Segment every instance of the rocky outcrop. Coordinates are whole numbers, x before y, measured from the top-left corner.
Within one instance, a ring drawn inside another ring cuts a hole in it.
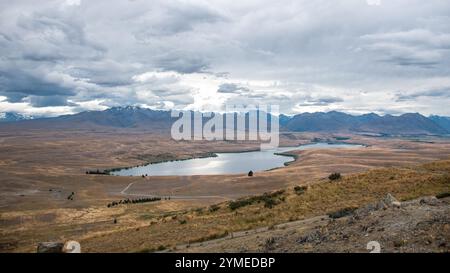
[[[313,218],[287,224],[282,228],[269,229],[265,232],[251,233],[247,236],[228,239],[218,242],[203,242],[201,246],[190,247],[188,252],[233,252],[244,247],[246,252],[289,252],[293,253],[304,252],[369,252],[369,245],[372,241],[378,244],[381,252],[450,252],[450,197],[438,199],[432,196],[428,196],[408,201],[400,202],[392,194],[388,194],[378,201],[360,208],[354,211],[344,209],[341,217],[329,217]]]

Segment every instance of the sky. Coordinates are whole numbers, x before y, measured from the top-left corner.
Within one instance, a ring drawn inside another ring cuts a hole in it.
[[[68,0],[12,1],[0,0],[0,112],[11,112],[39,116],[55,116],[89,110],[102,110],[109,107],[133,105],[155,109],[188,109],[206,111],[222,111],[227,104],[264,104],[279,105],[283,114],[337,110],[352,114],[372,113],[396,115],[409,112],[450,116],[450,0],[318,0],[242,1],[214,0],[206,1],[140,0],[104,1]]]

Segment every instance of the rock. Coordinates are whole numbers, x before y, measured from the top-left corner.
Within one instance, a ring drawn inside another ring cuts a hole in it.
[[[382,199],[382,202],[388,206],[389,207],[394,205],[392,204],[399,201],[393,196],[389,193]]]
[[[64,245],[63,250],[61,250],[65,253],[81,253],[81,248],[80,244],[76,241],[67,241]]]
[[[374,211],[387,209],[389,207],[393,207],[400,208],[402,205],[402,203],[398,201],[395,197],[388,193],[385,197],[377,202],[364,206],[356,210],[354,214],[354,219],[356,220],[360,219],[360,218],[368,215],[372,212]]]
[[[427,205],[435,206],[439,204],[439,200],[435,197],[434,196],[430,196],[428,197],[424,197],[420,199],[419,203],[422,205],[426,204]]]
[[[390,207],[400,207],[401,205],[401,203],[393,196],[389,193],[383,198],[383,199],[376,203],[376,208],[377,210],[386,209]]]
[[[39,242],[37,249],[37,253],[63,253],[63,249],[64,245],[63,243],[55,242],[41,242],[40,244]]]
[[[297,243],[301,244],[306,243],[320,242],[323,238],[324,237],[322,233],[318,230],[314,230],[308,234],[299,238],[297,241]]]
[[[387,207],[386,205],[383,201],[379,201],[379,203],[378,201],[375,207],[375,210],[379,210],[388,208]]]

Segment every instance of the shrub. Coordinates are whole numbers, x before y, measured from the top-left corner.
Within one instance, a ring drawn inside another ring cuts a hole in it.
[[[232,201],[229,203],[229,207],[231,210],[235,210],[241,207],[248,206],[246,205],[251,205],[253,203],[251,199],[245,199],[241,200]]]
[[[157,250],[160,251],[162,251],[166,249],[167,248],[163,245],[159,245],[161,246],[158,246]]]
[[[333,219],[336,219],[344,217],[352,214],[357,208],[349,207],[348,207],[328,214],[329,217]]]
[[[256,203],[264,202],[264,207],[268,208],[272,208],[276,205],[280,203],[280,201],[284,201],[284,197],[280,197],[284,192],[284,190],[280,190],[272,193],[265,193],[262,195],[250,197],[249,198],[239,199],[235,201],[231,201],[228,206],[231,210],[235,210],[241,207],[247,206]],[[275,200],[279,196],[278,200],[279,201]]]
[[[189,242],[190,243],[196,243],[213,240],[225,237],[229,235],[229,233],[226,229],[224,232],[220,233],[213,233],[201,238],[195,239]]]
[[[182,225],[187,223],[188,222],[184,219],[182,220],[181,220],[178,222]]]
[[[296,186],[295,185],[294,190],[297,195],[300,195],[306,192],[307,188],[307,186]]]
[[[270,208],[272,208],[279,203],[273,199],[269,198],[270,199],[265,199],[264,202],[264,207],[272,209]]]
[[[405,240],[401,240],[401,239],[399,240],[395,240],[393,243],[394,247],[398,248],[403,246],[407,244],[407,241]]]
[[[221,208],[217,205],[211,205],[209,208],[209,212],[214,212],[220,209]]]
[[[450,192],[442,192],[444,193],[440,193],[436,195],[436,198],[440,199],[448,197],[450,197]]]
[[[328,176],[329,180],[333,181],[335,180],[339,180],[341,178],[341,174],[336,172],[337,173],[333,173]]]
[[[275,238],[274,237],[270,237],[266,239],[265,244],[268,245],[273,245],[275,242]]]
[[[203,212],[203,208],[197,208],[193,210],[198,214],[202,214]]]

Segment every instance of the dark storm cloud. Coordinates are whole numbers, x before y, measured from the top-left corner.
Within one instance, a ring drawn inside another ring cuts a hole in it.
[[[24,100],[27,102],[31,105],[35,107],[39,107],[58,106],[73,106],[77,104],[71,103],[67,102],[67,97],[61,96],[29,96]]]
[[[67,72],[72,76],[79,79],[85,79],[86,82],[94,84],[105,87],[113,87],[130,85],[133,81],[132,82],[132,78],[135,74],[134,68],[126,64],[122,64],[109,60],[104,60],[96,62],[91,62],[88,64],[81,64],[78,66],[73,67]]]
[[[409,101],[414,100],[420,97],[439,97],[443,99],[450,98],[450,86],[446,88],[435,89],[416,92],[415,92],[408,94],[401,93],[397,95],[397,101]]]
[[[308,97],[300,102],[298,105],[301,106],[325,106],[336,103],[345,101],[341,98],[335,97],[328,97],[314,98]]]
[[[89,62],[100,58],[107,50],[87,38],[84,29],[83,23],[76,19],[64,16],[52,10],[47,10],[48,14],[44,12],[22,13],[16,16],[10,29],[1,29],[5,31],[11,31],[10,35],[1,35],[4,39],[0,41],[3,58],[0,59],[0,95],[5,96],[9,102],[28,102],[32,107],[65,106],[70,105],[67,101],[68,97],[77,95],[82,88],[77,83],[77,79],[72,77],[66,70],[71,62]]]
[[[33,71],[13,70],[8,71],[0,70],[0,94],[9,97],[24,97],[28,95],[51,96],[51,95],[70,96],[76,94],[76,90],[70,86],[63,86],[62,83],[63,80],[57,76],[53,77],[44,75],[40,75],[40,73]]]
[[[30,15],[22,15],[18,16],[16,23],[19,32],[15,39],[15,45],[21,46],[23,59],[35,61],[44,61],[48,60],[53,61],[58,60],[77,59],[93,60],[101,57],[107,50],[92,40],[87,39],[84,29],[84,23],[75,18],[67,17],[60,17],[60,15],[51,13],[48,15],[38,13],[34,13]]]

